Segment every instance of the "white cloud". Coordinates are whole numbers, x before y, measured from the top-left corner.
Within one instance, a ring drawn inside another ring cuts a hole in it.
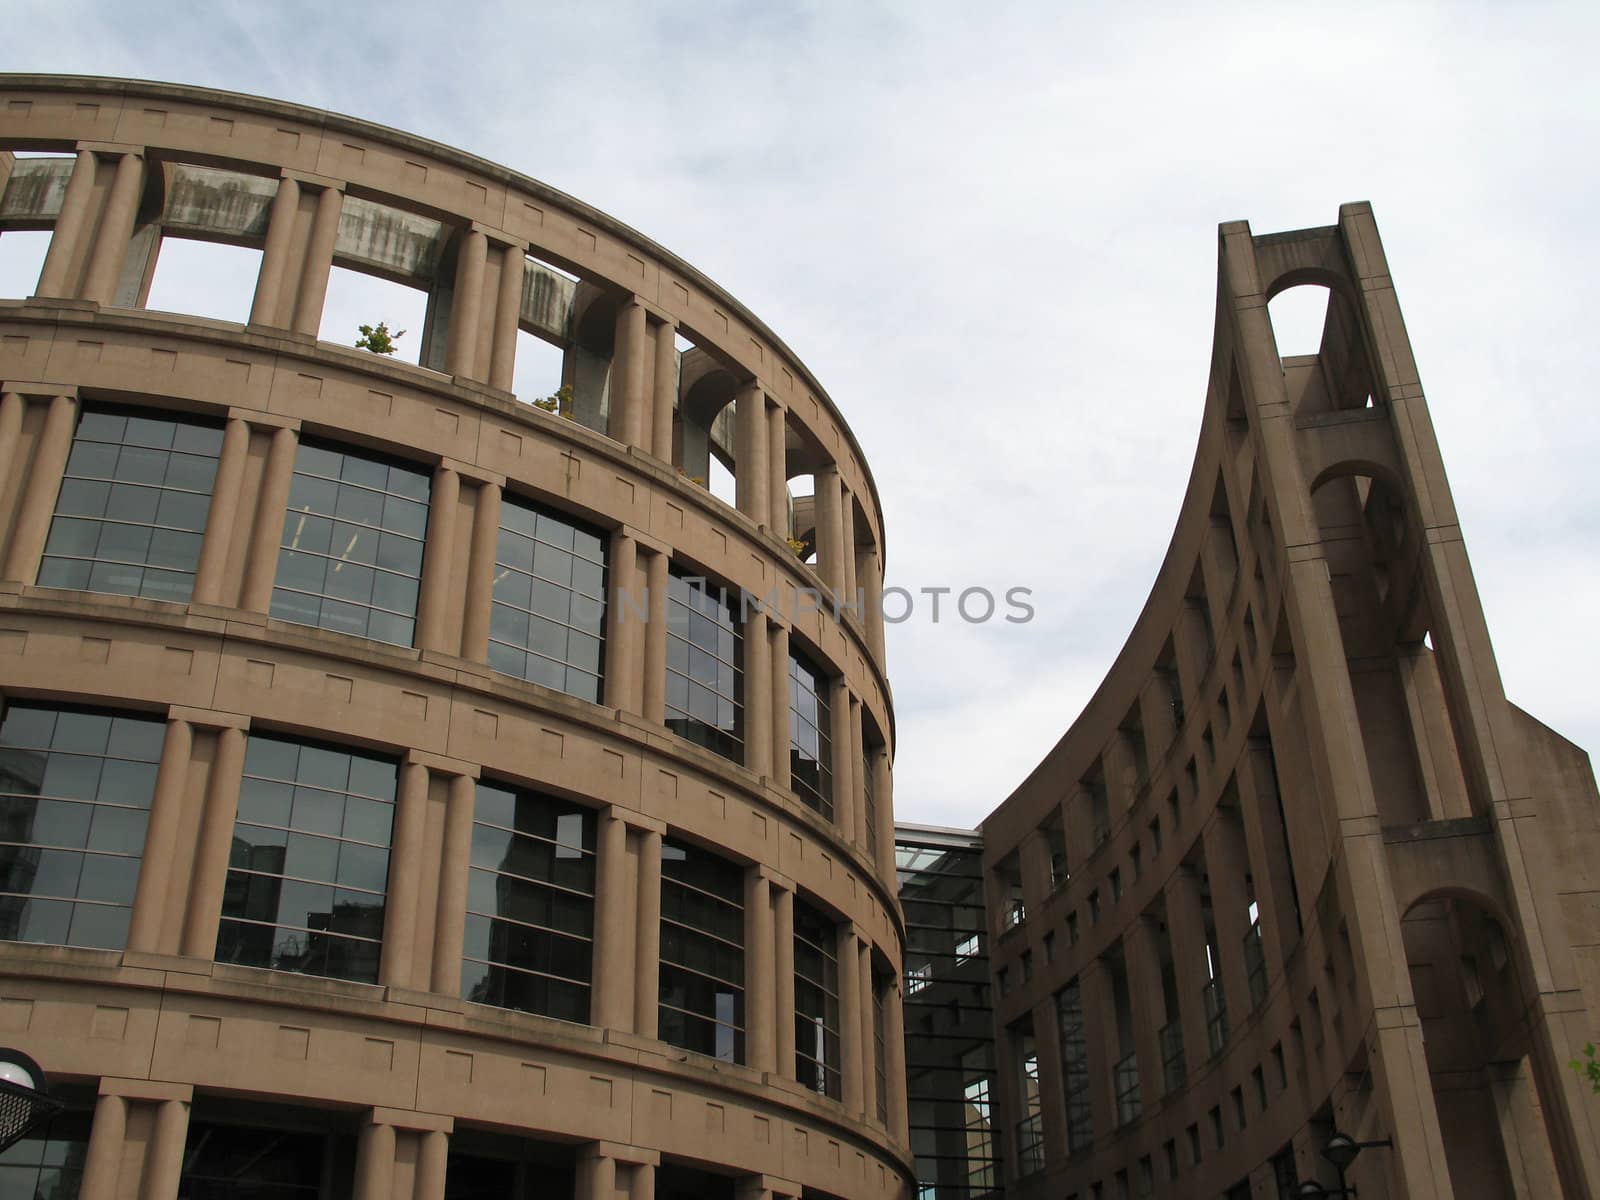
[[[866,449],[886,505],[890,580],[905,586],[1032,586],[1039,619],[1021,628],[909,622],[890,631],[890,668],[901,716],[896,809],[908,819],[970,824],[995,806],[1066,728],[1116,653],[1146,597],[1184,490],[1209,366],[1217,223],[1245,216],[1257,232],[1333,223],[1340,201],[1374,201],[1511,697],[1582,744],[1600,746],[1600,721],[1587,695],[1597,664],[1588,618],[1600,605],[1600,479],[1592,468],[1600,442],[1589,355],[1594,294],[1597,91],[1589,55],[1599,19],[1586,7],[1383,5],[1105,8],[1046,4],[656,5],[394,4],[371,10],[311,4],[140,7],[27,0],[14,6],[0,67],[179,79],[326,106],[430,136],[527,172],[617,215],[706,271],[763,316],[829,387]]]

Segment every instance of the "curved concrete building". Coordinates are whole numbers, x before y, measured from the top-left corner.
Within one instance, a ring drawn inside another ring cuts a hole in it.
[[[0,75],[0,242],[45,241],[36,285],[0,308],[0,1036],[46,1065],[70,1112],[5,1158],[6,1186],[102,1200],[235,1196],[428,1200],[524,1197],[895,1197],[909,1178],[890,785],[894,724],[878,610],[884,547],[880,505],[860,447],[822,387],[769,328],[691,266],[601,212],[517,173],[392,129],[276,101],[135,81]],[[351,346],[357,330],[323,325],[330,288],[354,273],[409,287],[426,307],[416,365]],[[246,323],[152,309],[164,252],[229,247],[253,264]],[[550,354],[560,373],[536,394],[515,393],[524,356]]]
[[[1568,1064],[1600,1027],[1595,942],[1597,796],[1585,754],[1506,700],[1393,286],[1369,206],[1354,203],[1329,227],[1255,237],[1244,222],[1221,226],[1216,331],[1203,427],[1181,513],[1156,584],[1119,657],[1080,718],[982,828],[1001,1083],[996,1099],[1012,1197],[1121,1200],[1137,1197],[1294,1197],[1309,1183],[1373,1198],[1600,1196],[1600,1105]],[[1297,285],[1326,287],[1330,304],[1317,355],[1279,358],[1267,302]],[[1323,1152],[1335,1130],[1365,1143],[1343,1177]]]

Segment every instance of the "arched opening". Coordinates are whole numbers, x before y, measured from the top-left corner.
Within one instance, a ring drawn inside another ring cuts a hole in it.
[[[249,322],[262,262],[267,223],[279,182],[267,176],[167,161],[151,166],[140,216],[130,242],[129,260],[116,295],[119,305],[140,305],[149,310],[190,314],[242,324]]]
[[[733,402],[738,387],[734,374],[708,351],[692,344],[681,356],[679,407],[676,438],[678,466],[685,476],[731,507],[736,505],[736,411]]]
[[[52,235],[50,230],[32,230],[0,229],[0,299],[22,299],[32,295],[36,289]]]
[[[1454,1188],[1457,1195],[1562,1196],[1544,1112],[1551,1080],[1536,1079],[1526,1021],[1527,1002],[1506,928],[1483,897],[1464,891],[1437,891],[1421,897],[1403,914],[1402,929],[1415,1006],[1420,1021],[1432,1093]]]
[[[1303,283],[1286,288],[1269,301],[1268,310],[1279,355],[1283,358],[1318,354],[1321,350],[1331,291],[1326,285]]]
[[[1374,407],[1376,377],[1356,310],[1339,289],[1314,280],[1299,278],[1271,296],[1267,307],[1282,364],[1287,397],[1297,416]]]
[[[520,305],[512,390],[520,401],[558,411],[566,375],[567,347],[571,341],[574,307],[579,283],[578,278],[532,256],[524,256],[524,279]]]

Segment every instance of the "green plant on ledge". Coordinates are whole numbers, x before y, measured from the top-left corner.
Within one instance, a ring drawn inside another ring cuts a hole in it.
[[[575,419],[575,413],[573,409],[573,395],[571,385],[562,385],[550,396],[533,400],[531,405],[544,411],[570,419]]]
[[[379,322],[376,326],[363,324],[358,327],[361,336],[354,344],[356,348],[367,350],[378,355],[390,355],[396,352],[398,339],[404,336],[406,331],[402,330],[391,332],[385,322]]]
[[[803,562],[806,556],[806,544],[803,540],[790,536],[785,539],[792,552]]]

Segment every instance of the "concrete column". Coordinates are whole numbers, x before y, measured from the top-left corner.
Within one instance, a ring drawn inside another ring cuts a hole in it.
[[[652,724],[664,724],[667,627],[667,596],[669,585],[669,556],[663,549],[649,552],[646,563],[646,580],[648,615],[644,628],[643,676],[641,717]]]
[[[487,264],[488,241],[485,234],[474,228],[465,232],[458,257],[450,324],[448,347],[448,372],[455,377],[478,378],[477,362],[482,318],[484,278]]]
[[[479,485],[474,514],[464,599],[461,655],[475,662],[486,663],[494,571],[497,550],[502,490],[498,483],[486,481]]]
[[[865,1113],[862,1068],[863,1022],[859,1005],[860,983],[860,964],[856,932],[852,922],[842,922],[836,928],[835,953],[838,969],[838,992],[840,1016],[840,1048],[841,1100],[851,1113]]]
[[[1210,1056],[1203,993],[1207,978],[1205,938],[1198,880],[1186,870],[1179,870],[1170,879],[1165,890],[1166,910],[1187,1070],[1191,1078]]]
[[[42,431],[33,450],[31,468],[18,500],[12,538],[1,577],[30,585],[36,581],[40,557],[44,549],[76,423],[77,405],[73,396],[59,395],[52,398]]]
[[[774,927],[768,880],[762,875],[760,866],[747,869],[745,880],[746,1010],[747,1064],[757,1071],[770,1072],[775,1070],[776,1034]]]
[[[640,832],[638,865],[634,979],[634,1032],[642,1037],[654,1038],[658,1037],[662,846],[662,832],[646,828]]]
[[[420,1144],[412,1200],[444,1200],[447,1178],[449,1135],[441,1130],[426,1130],[419,1133]]]
[[[1223,986],[1226,996],[1231,1026],[1237,1026],[1252,1010],[1243,953],[1242,942],[1248,928],[1245,876],[1248,870],[1241,831],[1230,810],[1219,809],[1203,831],[1202,837],[1212,900]]]
[[[161,757],[154,789],[143,853],[130,920],[127,948],[132,951],[153,953],[159,951],[166,890],[171,874],[179,868],[175,860],[177,827],[181,820],[186,784],[193,745],[193,728],[187,720],[169,719],[166,726]]]
[[[771,496],[768,503],[769,518],[768,522],[777,537],[785,538],[791,535],[787,484],[786,413],[782,406],[772,405],[767,409],[768,465],[771,483]]]
[[[655,328],[654,372],[653,376],[651,450],[655,457],[668,464],[673,463],[673,417],[678,388],[678,361],[675,343],[675,325],[664,323]]]
[[[354,1185],[354,1200],[393,1200],[393,1176],[396,1142],[395,1129],[393,1125],[371,1121],[361,1128],[358,1140]]]
[[[614,342],[614,377],[619,385],[614,393],[609,424],[609,436],[627,446],[641,446],[652,431],[646,428],[645,364],[647,332],[646,310],[636,296],[629,296],[620,306],[616,318]]]
[[[294,470],[298,441],[295,430],[287,427],[275,428],[258,490],[255,518],[239,604],[242,609],[262,613],[268,612],[282,538],[283,522]]]
[[[890,987],[885,997],[885,1035],[886,1077],[889,1095],[889,1131],[902,1146],[908,1142],[908,1103],[906,1087],[906,1058],[902,992],[898,983]]]
[[[606,657],[604,675],[604,704],[620,711],[639,713],[642,708],[640,697],[643,669],[643,630],[637,603],[639,596],[637,564],[637,542],[623,527],[612,532],[608,557],[611,591],[606,610]]]
[[[1036,1005],[1032,1010],[1035,1044],[1038,1060],[1041,1125],[1047,1157],[1056,1158],[1068,1145],[1064,1067],[1061,1049],[1060,1023],[1056,1004],[1052,998]]]
[[[471,832],[475,793],[474,780],[464,775],[450,779],[446,811],[438,894],[434,949],[431,977],[431,991],[454,996],[459,993],[471,845]]]
[[[221,908],[237,814],[247,736],[244,729],[226,726],[218,731],[218,743],[209,778],[197,852],[193,868],[181,953],[188,957],[210,959],[215,955]]]
[[[615,1200],[616,1174],[616,1160],[603,1152],[599,1146],[587,1148],[579,1154],[577,1162],[575,1200]]]
[[[629,1200],[655,1200],[655,1181],[656,1163],[639,1163],[633,1165],[630,1175],[629,1192]]]
[[[143,157],[136,153],[125,153],[120,156],[94,240],[83,287],[83,298],[104,305],[111,303],[126,256],[136,216],[143,178]]]
[[[877,1033],[876,1010],[874,1002],[871,944],[869,939],[857,938],[858,970],[857,974],[859,994],[853,999],[859,1008],[862,1032],[860,1062],[862,1081],[862,1111],[869,1120],[876,1117],[878,1092],[876,1047]]]
[[[830,744],[834,823],[847,841],[856,825],[858,808],[855,795],[855,779],[859,772],[854,763],[851,725],[852,701],[848,686],[842,676],[829,680]]]
[[[777,665],[773,660],[768,633],[768,617],[763,613],[752,609],[747,613],[743,630],[744,665],[744,765],[757,775],[771,775],[777,751],[773,741],[772,691]]]
[[[857,550],[854,511],[855,507],[854,494],[847,488],[841,488],[841,563],[843,583],[842,594],[842,603],[854,603],[857,598],[858,587],[857,576]]]
[[[35,295],[42,297],[75,298],[76,290],[72,270],[87,230],[87,216],[93,196],[98,164],[94,151],[80,149],[63,198],[62,208],[57,216]]]
[[[736,482],[736,503],[738,510],[757,525],[769,524],[768,504],[770,496],[770,481],[767,476],[768,435],[765,426],[767,403],[758,382],[750,381],[740,389],[735,399],[737,451],[735,466]]]
[[[325,187],[319,194],[300,277],[291,328],[294,332],[316,337],[319,331],[343,201],[343,192],[337,188]]]
[[[1112,1068],[1119,1055],[1113,990],[1108,970],[1097,957],[1087,964],[1079,975],[1088,1063],[1091,1112],[1097,1134],[1104,1137],[1118,1128]]]
[[[279,182],[270,212],[260,268],[249,321],[253,325],[279,326],[283,282],[288,263],[299,206],[299,183],[293,177],[283,176]]]
[[[594,927],[594,960],[591,1022],[599,1028],[628,1030],[634,983],[628,966],[633,959],[633,933],[636,915],[627,909],[627,826],[616,809],[603,812],[599,818]]]
[[[489,385],[502,390],[512,390],[522,297],[525,281],[526,255],[521,244],[501,246],[501,266],[494,319],[489,376]]]
[[[194,603],[214,605],[221,602],[227,560],[233,533],[238,521],[244,471],[249,442],[249,426],[242,418],[229,418],[225,429],[192,597]]]
[[[874,791],[877,810],[878,830],[878,869],[881,878],[893,884],[895,873],[892,792],[892,776],[887,750],[881,748],[874,753],[871,768],[874,773]]]
[[[794,966],[794,895],[792,887],[773,880],[771,895],[773,915],[774,976],[776,980],[776,1072],[781,1078],[796,1080]]]
[[[153,1134],[146,1157],[142,1194],[152,1200],[164,1200],[177,1195],[184,1156],[190,1112],[190,1103],[177,1099],[157,1101]]]
[[[771,663],[768,716],[770,721],[772,750],[769,776],[772,786],[787,792],[791,786],[789,671],[789,629],[772,620],[769,624],[769,658]]]
[[[97,1099],[79,1190],[80,1200],[116,1200],[126,1137],[128,1102],[126,1097],[102,1094]]]
[[[1255,886],[1269,980],[1280,977],[1284,963],[1301,937],[1295,916],[1296,900],[1269,747],[1251,738],[1236,773],[1247,856]]]
[[[457,647],[449,645],[446,619],[449,594],[454,582],[454,548],[456,519],[459,507],[460,479],[457,470],[442,464],[435,469],[432,481],[419,595],[416,644],[419,648],[444,653],[453,653]]]
[[[391,987],[410,988],[414,986],[414,955],[419,885],[424,873],[425,834],[429,786],[429,769],[419,762],[408,761],[402,764],[398,788],[385,911],[385,926],[380,964],[380,982]]]
[[[840,597],[844,590],[842,511],[842,486],[836,466],[829,464],[815,472],[815,495],[814,500],[816,521],[817,571],[823,582],[835,597]]]
[[[26,407],[26,402],[20,393],[5,390],[0,396],[0,479],[11,479],[17,467],[14,461],[20,441],[22,420]],[[0,509],[0,531],[4,530],[7,513]]]
[[[849,750],[853,781],[852,796],[856,818],[854,827],[848,830],[846,836],[854,840],[864,854],[870,844],[868,831],[874,816],[868,811],[867,790],[872,782],[867,775],[871,769],[866,753],[862,705],[859,699],[851,696],[849,718],[850,745]],[[872,835],[876,835],[876,828],[872,827]]]
[[[858,580],[861,586],[865,611],[863,615],[868,647],[877,665],[881,668],[885,665],[885,637],[883,613],[882,562],[880,554],[874,546],[861,554],[858,566]]]
[[[1141,1084],[1141,1097],[1146,1111],[1152,1108],[1166,1092],[1159,1031],[1170,1019],[1165,1009],[1161,977],[1159,951],[1153,924],[1142,914],[1131,923],[1123,939],[1128,978],[1133,1035]]]

